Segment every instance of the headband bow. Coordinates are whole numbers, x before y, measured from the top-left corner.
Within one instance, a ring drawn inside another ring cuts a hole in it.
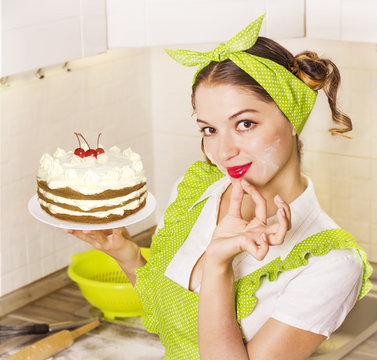
[[[300,134],[313,107],[317,96],[317,92],[313,90],[283,66],[268,59],[256,56],[243,51],[251,48],[257,40],[264,15],[262,15],[235,36],[225,43],[222,43],[214,49],[204,53],[187,50],[171,50],[165,49],[169,56],[184,66],[199,66],[192,81],[195,81],[198,72],[213,61],[220,62],[229,59],[247,73],[263,87],[272,98],[280,109],[294,126],[298,134]]]

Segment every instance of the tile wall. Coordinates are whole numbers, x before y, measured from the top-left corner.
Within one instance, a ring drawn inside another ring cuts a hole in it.
[[[85,244],[35,220],[28,214],[26,204],[35,191],[34,176],[42,152],[53,152],[57,147],[72,148],[76,146],[72,131],[82,131],[94,140],[98,132],[103,131],[102,144],[107,145],[130,146],[142,155],[151,190],[157,198],[158,204],[156,213],[144,222],[131,228],[131,233],[137,233],[158,221],[168,200],[171,187],[193,161],[201,159],[200,136],[192,116],[190,97],[193,69],[180,66],[168,57],[161,48],[135,50],[114,50],[94,58],[72,63],[72,72],[66,73],[57,68],[48,69],[45,79],[39,81],[31,76],[15,76],[10,87],[0,92],[2,104],[1,124],[1,294],[3,295],[65,266],[69,263],[71,254],[87,248]],[[371,260],[377,262],[377,104],[377,53],[375,45],[345,42],[303,39],[279,41],[294,53],[307,49],[316,50],[319,55],[330,58],[339,66],[342,76],[339,103],[354,121],[353,140],[332,137],[326,130],[332,126],[326,98],[320,91],[315,107],[302,134],[304,145],[303,171],[312,178],[322,207],[343,227],[353,233],[368,253]],[[208,44],[190,47],[196,50],[209,50],[215,45]]]

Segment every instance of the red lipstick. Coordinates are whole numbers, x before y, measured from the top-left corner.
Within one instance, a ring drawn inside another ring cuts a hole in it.
[[[230,176],[233,178],[239,178],[243,176],[248,170],[252,164],[252,162],[249,163],[244,165],[232,167],[228,167],[226,168],[229,175]]]

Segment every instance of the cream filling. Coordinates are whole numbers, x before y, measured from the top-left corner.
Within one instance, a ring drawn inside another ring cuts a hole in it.
[[[133,198],[138,197],[147,190],[146,184],[140,189],[135,191],[125,196],[110,199],[100,200],[86,200],[70,199],[54,195],[40,188],[39,189],[42,195],[53,202],[65,204],[75,206],[80,208],[81,210],[86,211],[92,210],[92,209],[104,206],[117,206]]]
[[[39,199],[40,204],[49,209],[50,212],[54,214],[58,214],[74,216],[90,216],[98,218],[105,218],[111,215],[123,215],[125,210],[132,210],[138,208],[142,202],[147,198],[147,192],[139,199],[137,199],[126,205],[121,207],[116,208],[106,211],[100,211],[91,213],[76,211],[68,210],[52,204],[47,203],[43,200]]]

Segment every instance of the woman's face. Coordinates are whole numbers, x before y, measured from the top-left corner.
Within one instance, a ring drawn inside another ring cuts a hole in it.
[[[251,92],[231,85],[225,85],[209,86],[201,85],[196,89],[195,104],[198,125],[203,133],[204,148],[209,159],[213,161],[223,171],[229,174],[232,180],[244,178],[256,186],[263,186],[280,174],[282,169],[287,167],[293,161],[297,161],[295,138],[296,130],[281,112],[275,103],[267,103],[262,101]]]

